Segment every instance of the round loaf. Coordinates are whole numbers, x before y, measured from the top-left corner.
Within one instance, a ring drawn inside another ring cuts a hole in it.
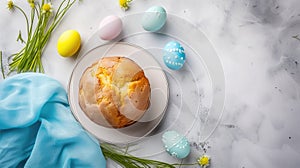
[[[147,110],[150,104],[150,91],[151,91],[149,82],[145,75],[143,70],[131,59],[123,57],[104,57],[100,59],[100,61],[95,63],[86,69],[80,80],[79,93],[79,102],[80,106],[87,116],[94,122],[100,125],[108,127],[120,128],[128,126],[140,119]]]

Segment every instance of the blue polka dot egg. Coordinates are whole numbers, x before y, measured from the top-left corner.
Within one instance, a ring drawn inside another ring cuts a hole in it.
[[[167,152],[174,157],[179,158],[177,159],[182,159],[188,156],[190,152],[190,145],[187,139],[182,135],[181,135],[175,131],[168,131],[163,134],[162,139],[164,146]]]
[[[184,49],[179,42],[175,41],[170,41],[172,42],[167,43],[164,48],[164,53],[163,58],[165,65],[169,68],[173,70],[178,70],[182,68],[184,64],[186,59]]]

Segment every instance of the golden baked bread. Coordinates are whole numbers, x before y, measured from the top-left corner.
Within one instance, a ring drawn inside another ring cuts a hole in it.
[[[100,61],[87,68],[80,79],[79,94],[79,104],[82,109],[91,120],[100,125],[108,127],[120,128],[128,126],[140,119],[148,108],[150,104],[150,91],[151,91],[149,82],[145,75],[143,70],[131,59],[123,57],[103,57]]]

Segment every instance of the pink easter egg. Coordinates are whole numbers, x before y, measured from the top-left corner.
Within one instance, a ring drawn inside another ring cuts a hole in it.
[[[105,17],[101,22],[99,26],[99,35],[101,39],[106,40],[111,40],[115,38],[121,33],[122,29],[122,21],[119,17],[114,15],[110,15],[110,16]]]

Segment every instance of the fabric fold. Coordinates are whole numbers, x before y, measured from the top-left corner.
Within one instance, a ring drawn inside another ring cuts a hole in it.
[[[36,167],[51,168],[55,167],[60,168],[77,167],[106,168],[106,162],[101,150],[100,146],[97,140],[87,133],[75,119],[70,110],[66,93],[60,83],[53,79],[43,74],[33,73],[23,73],[8,78],[0,83],[0,167]]]

